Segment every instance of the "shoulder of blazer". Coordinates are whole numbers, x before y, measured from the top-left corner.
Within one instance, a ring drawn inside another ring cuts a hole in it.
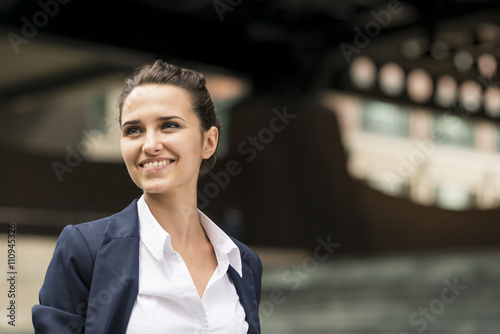
[[[253,275],[259,278],[259,282],[262,275],[263,268],[262,267],[262,263],[258,255],[249,247],[243,243],[236,239],[230,236],[231,239],[236,245],[239,248],[243,265],[247,265],[251,268]]]
[[[119,237],[121,233],[116,233],[116,231],[121,231],[125,230],[125,234],[129,234],[139,236],[137,209],[137,200],[133,200],[126,208],[116,214],[93,221],[73,225],[83,236],[90,250],[93,262],[94,262],[100,245],[105,236],[109,238]]]

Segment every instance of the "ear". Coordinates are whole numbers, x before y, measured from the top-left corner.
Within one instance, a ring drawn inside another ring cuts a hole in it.
[[[204,132],[204,136],[202,152],[202,159],[207,159],[211,157],[214,153],[217,147],[219,133],[218,129],[214,126],[212,126],[209,130],[205,131]]]

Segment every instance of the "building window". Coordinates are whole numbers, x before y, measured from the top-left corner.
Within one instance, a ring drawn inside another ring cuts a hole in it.
[[[104,89],[91,93],[85,100],[85,107],[86,129],[93,130],[102,130],[102,121],[106,118],[107,114],[107,108],[108,100],[107,91]]]
[[[442,208],[452,210],[463,210],[472,208],[475,204],[475,196],[465,188],[459,184],[449,184],[451,185],[440,186],[436,191],[435,201],[436,205]]]
[[[408,137],[409,135],[409,112],[406,110],[396,105],[382,102],[375,101],[365,103],[363,107],[362,126],[365,131],[388,135]]]
[[[498,127],[497,128],[497,150],[500,151],[500,126]]]
[[[409,185],[405,180],[391,172],[387,172],[385,173],[378,173],[369,177],[365,179],[366,184],[375,189],[387,195],[391,196],[400,197],[404,197],[408,196],[409,190]]]
[[[474,135],[474,124],[460,117],[446,114],[435,117],[434,126],[434,139],[437,144],[448,144],[471,148],[475,146]]]

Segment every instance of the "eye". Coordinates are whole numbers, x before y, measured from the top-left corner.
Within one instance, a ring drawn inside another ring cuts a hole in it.
[[[130,136],[136,134],[140,132],[140,129],[137,127],[135,127],[131,126],[133,127],[129,127],[125,129],[124,130],[125,135]]]
[[[168,121],[162,124],[162,129],[173,129],[178,128],[181,126],[178,123],[170,121]]]

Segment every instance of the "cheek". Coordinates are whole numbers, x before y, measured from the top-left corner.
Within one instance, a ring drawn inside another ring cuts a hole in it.
[[[133,145],[122,140],[120,143],[120,148],[123,159],[127,166],[135,161],[135,156],[134,152]]]
[[[198,159],[201,154],[202,144],[201,139],[199,133],[192,132],[186,133],[181,136],[173,136],[168,138],[168,141],[165,141],[166,147],[170,148],[173,151],[181,156],[189,157],[193,159]]]

